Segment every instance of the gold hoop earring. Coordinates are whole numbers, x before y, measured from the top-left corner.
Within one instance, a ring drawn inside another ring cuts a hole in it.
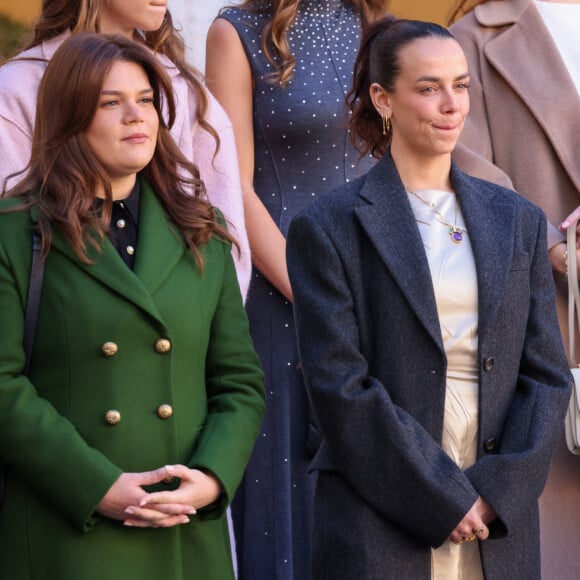
[[[387,115],[383,115],[382,118],[382,128],[383,128],[382,132],[383,136],[387,136],[391,131],[392,128],[390,119]]]

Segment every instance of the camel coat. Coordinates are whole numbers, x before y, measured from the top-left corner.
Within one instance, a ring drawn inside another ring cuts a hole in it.
[[[233,577],[225,509],[241,479],[260,426],[264,408],[263,375],[253,348],[228,243],[213,239],[202,249],[206,266],[202,275],[150,188],[143,183],[140,202],[139,227],[135,269],[131,272],[107,238],[93,265],[80,262],[62,235],[57,230],[46,263],[38,324],[29,376],[23,376],[23,310],[28,286],[31,257],[31,222],[27,211],[0,214],[0,454],[8,463],[5,500],[0,513],[0,577],[22,580],[225,580]],[[128,528],[94,512],[99,502],[121,472],[147,471],[174,462],[214,472],[224,487],[222,499],[191,517],[191,523],[167,529]],[[121,413],[114,425],[105,418],[111,409]],[[103,349],[108,341],[117,344],[117,353]],[[160,412],[161,404],[171,405],[172,413]],[[15,200],[1,200],[3,210]]]
[[[534,4],[529,0],[506,0],[483,3],[450,28],[466,52],[472,78],[470,91],[471,109],[461,141],[467,147],[495,164],[509,175],[517,191],[543,209],[552,225],[548,230],[548,245],[552,246],[564,238],[556,227],[580,202],[580,97],[565,67],[555,44]],[[580,458],[569,455],[562,439],[556,450],[547,486],[541,501],[543,577],[547,580],[576,580],[580,569],[580,559],[578,523],[580,519]],[[555,273],[559,320],[565,343],[567,343],[567,289],[564,277]]]
[[[546,225],[542,211],[507,189],[470,177],[453,167],[451,177],[469,234],[478,276],[478,316],[479,418],[477,463],[463,472],[441,448],[446,390],[446,359],[429,266],[413,212],[391,157],[387,154],[367,175],[326,195],[295,217],[290,226],[287,251],[300,350],[306,385],[324,441],[311,466],[319,473],[314,506],[313,576],[314,580],[395,579],[430,580],[431,547],[440,546],[480,495],[489,502],[499,516],[490,526],[492,539],[480,544],[485,579],[531,580],[539,578],[538,499],[546,478],[550,457],[569,397],[571,380],[558,328],[554,304],[554,291],[545,241]]]

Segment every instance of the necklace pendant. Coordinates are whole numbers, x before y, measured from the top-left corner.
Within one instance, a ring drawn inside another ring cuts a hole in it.
[[[462,229],[455,226],[450,226],[448,232],[453,243],[457,244],[458,246],[463,240],[463,234]]]

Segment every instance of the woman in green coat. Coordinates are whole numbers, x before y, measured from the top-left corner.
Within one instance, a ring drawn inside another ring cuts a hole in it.
[[[225,510],[241,478],[259,428],[264,409],[263,376],[251,343],[230,250],[233,241],[216,210],[203,197],[204,186],[195,168],[182,157],[168,134],[175,112],[171,82],[150,51],[120,37],[81,33],[64,43],[51,60],[40,87],[32,154],[27,176],[0,205],[0,454],[6,463],[5,498],[0,514],[0,577],[22,580],[180,579],[223,580],[233,577]],[[32,230],[40,232],[45,269],[38,321],[29,371],[25,376],[24,317],[31,267]],[[192,186],[198,195],[187,195]]]

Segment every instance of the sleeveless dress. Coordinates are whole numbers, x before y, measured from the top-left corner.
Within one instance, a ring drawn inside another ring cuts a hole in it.
[[[478,337],[478,295],[476,270],[468,233],[463,231],[461,243],[455,243],[449,233],[449,226],[441,223],[440,215],[449,224],[453,224],[465,230],[465,226],[454,192],[434,190],[423,190],[416,193],[424,200],[433,204],[440,216],[416,196],[410,193],[409,198],[424,245],[432,280],[440,323],[443,342],[448,364],[446,388],[445,413],[441,446],[460,468],[466,469],[475,463],[477,456],[478,413],[479,393],[477,359]],[[483,575],[478,541],[456,545],[447,540],[443,545],[432,551],[432,580],[483,580]]]
[[[274,69],[264,56],[261,46],[261,31],[269,20],[271,4],[264,1],[263,11],[251,12],[237,8],[227,9],[219,15],[230,22],[238,33],[251,66],[254,83],[253,109],[255,156],[254,189],[285,236],[292,217],[318,196],[368,171],[373,163],[368,157],[360,161],[349,140],[344,99],[351,85],[353,65],[360,43],[361,19],[339,0],[302,0],[297,16],[288,34],[289,45],[296,60],[294,76],[284,88],[270,81]],[[254,270],[246,304],[252,335],[266,375],[266,416],[243,482],[232,504],[240,580],[307,580],[310,576],[310,536],[314,475],[306,473],[313,451],[308,451],[309,411],[299,363],[291,304],[275,289],[259,271]]]

